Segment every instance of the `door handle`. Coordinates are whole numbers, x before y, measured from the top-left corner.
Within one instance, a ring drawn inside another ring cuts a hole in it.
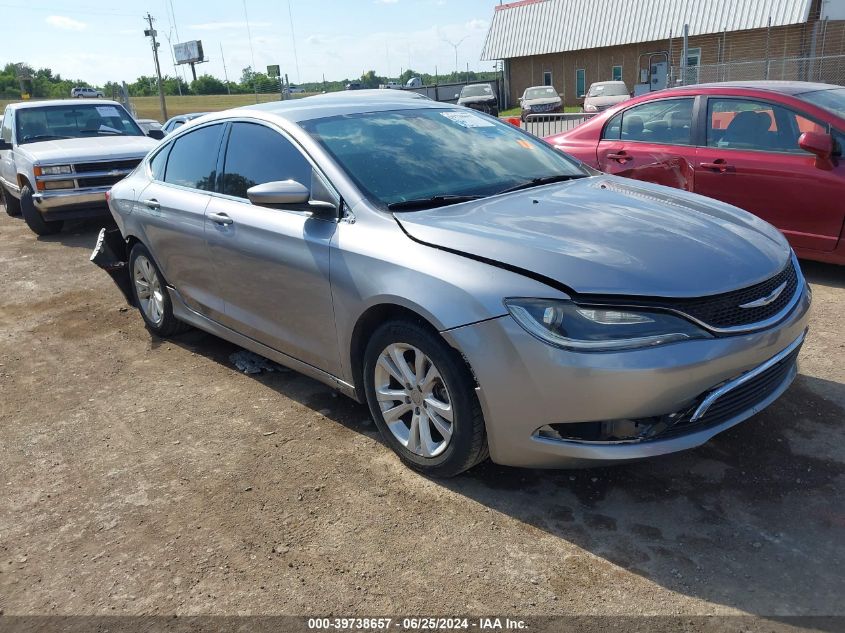
[[[161,205],[156,199],[149,199],[142,201],[144,205],[151,209],[156,210],[160,209]]]
[[[616,153],[610,153],[606,155],[606,158],[620,162],[625,162],[633,159],[633,157],[628,154],[624,150]]]
[[[712,162],[704,162],[700,163],[700,167],[704,169],[708,169],[717,171],[720,173],[724,173],[728,171],[733,171],[733,167],[727,163],[727,161],[723,159],[718,159]]]
[[[208,217],[211,221],[219,225],[223,226],[227,226],[233,224],[233,220],[226,213],[220,212],[209,213]]]

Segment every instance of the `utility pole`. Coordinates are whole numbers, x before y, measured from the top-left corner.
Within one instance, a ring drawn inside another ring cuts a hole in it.
[[[157,34],[153,26],[153,18],[148,12],[146,19],[150,28],[144,31],[145,36],[150,37],[154,59],[159,97],[162,120],[165,121],[168,119],[165,99],[158,55],[158,49],[159,45],[155,38]]]

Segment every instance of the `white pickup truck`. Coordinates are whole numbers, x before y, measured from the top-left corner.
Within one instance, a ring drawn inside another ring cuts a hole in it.
[[[61,231],[64,220],[107,214],[106,194],[111,187],[134,169],[164,134],[160,131],[151,131],[147,137],[121,104],[111,101],[86,102],[77,100],[58,100],[10,104],[6,108],[0,130],[0,189],[7,213],[13,216],[22,215],[30,229],[38,235],[47,235]]]

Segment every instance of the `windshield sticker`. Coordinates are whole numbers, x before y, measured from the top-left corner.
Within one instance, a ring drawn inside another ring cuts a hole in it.
[[[101,117],[120,117],[120,114],[116,107],[112,106],[96,106],[97,111]]]
[[[464,112],[448,111],[446,112],[440,112],[441,115],[459,125],[466,128],[472,128],[493,127],[494,123],[478,115],[471,112]]]

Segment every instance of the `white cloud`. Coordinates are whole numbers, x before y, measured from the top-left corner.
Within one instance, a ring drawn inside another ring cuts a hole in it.
[[[87,24],[76,20],[66,16],[55,15],[51,15],[46,18],[46,23],[55,28],[66,30],[80,31],[87,28]]]
[[[213,31],[231,29],[239,29],[247,27],[247,22],[243,21],[235,21],[233,22],[213,22],[188,25],[188,29],[204,31]],[[272,22],[249,22],[250,29],[261,28],[268,28],[272,26]]]
[[[488,21],[481,19],[473,19],[465,24],[466,29],[470,31],[486,31],[488,28]]]

